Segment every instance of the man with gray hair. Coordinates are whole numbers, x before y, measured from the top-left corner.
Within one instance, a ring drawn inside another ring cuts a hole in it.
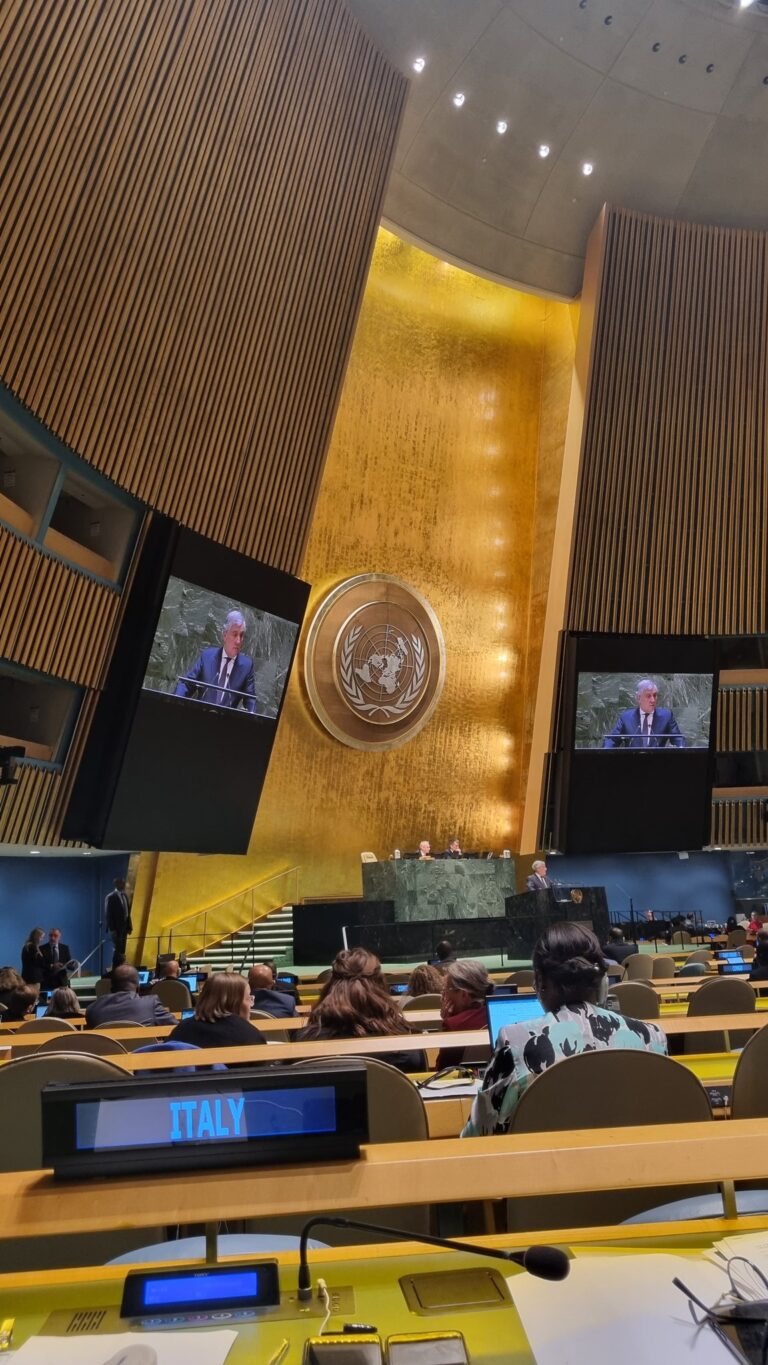
[[[528,890],[533,891],[544,890],[553,886],[552,880],[549,876],[546,862],[542,860],[535,860],[532,865],[532,873],[527,878],[526,886]]]
[[[228,612],[222,631],[222,645],[203,649],[194,664],[177,683],[175,695],[189,698],[232,709],[240,707],[253,714],[256,709],[255,685],[253,659],[241,653],[246,631],[246,619],[238,609]]]
[[[638,682],[635,693],[636,706],[621,712],[611,733],[604,738],[603,748],[637,748],[685,747],[685,740],[670,709],[658,706],[658,686],[652,679],[646,678]]]

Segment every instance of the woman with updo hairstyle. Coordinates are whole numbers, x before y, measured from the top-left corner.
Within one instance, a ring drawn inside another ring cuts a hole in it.
[[[613,1048],[667,1053],[666,1037],[657,1025],[627,1017],[605,1007],[607,978],[605,961],[596,936],[582,924],[571,921],[551,924],[535,945],[532,956],[536,992],[544,1010],[544,1015],[500,1029],[494,1055],[489,1065],[462,1136],[467,1137],[507,1133],[518,1099],[532,1079],[557,1063],[584,1052]]]
[[[379,959],[363,947],[339,952],[332,965],[331,974],[309,1016],[306,1027],[295,1035],[298,1041],[327,1040],[403,1034],[408,1036],[412,1031],[398,1003],[390,994],[382,973]],[[401,1070],[413,1072],[426,1069],[423,1052],[377,1054],[379,1058]]]

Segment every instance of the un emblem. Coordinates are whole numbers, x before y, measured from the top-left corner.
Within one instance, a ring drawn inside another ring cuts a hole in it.
[[[424,727],[436,705],[443,685],[445,661],[444,643],[439,623],[429,604],[417,591],[389,575],[360,575],[337,586],[319,605],[308,633],[304,662],[306,687],[312,706],[325,728],[343,743],[363,749],[388,749],[403,743]]]

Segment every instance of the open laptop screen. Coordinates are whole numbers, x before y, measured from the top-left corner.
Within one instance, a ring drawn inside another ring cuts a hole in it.
[[[536,996],[517,996],[507,997],[490,995],[487,999],[488,1024],[491,1044],[495,1047],[500,1029],[518,1023],[543,1016],[546,1011]]]

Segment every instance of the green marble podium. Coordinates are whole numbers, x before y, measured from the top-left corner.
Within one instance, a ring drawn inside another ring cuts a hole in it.
[[[515,864],[513,859],[477,860],[473,859],[428,861],[395,859],[388,861],[362,864],[363,894],[366,900],[391,900],[394,904],[395,922],[434,920],[457,920],[505,916],[505,898],[515,894]]]

